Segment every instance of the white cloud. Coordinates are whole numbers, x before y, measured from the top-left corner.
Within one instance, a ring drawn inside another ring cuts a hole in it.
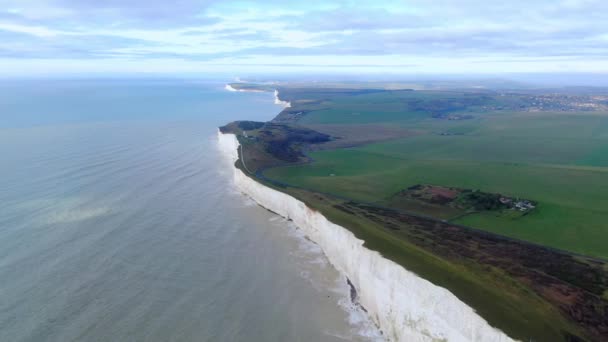
[[[22,59],[21,65],[42,64],[59,68],[60,61],[69,61],[83,70],[89,65],[104,62],[108,69],[122,70],[133,66],[131,61],[137,61],[137,70],[144,66],[151,72],[168,71],[168,66],[158,62],[170,57],[175,61],[169,66],[175,70],[208,68],[218,63],[240,63],[244,65],[308,65],[318,67],[329,65],[380,67],[418,68],[422,71],[474,69],[499,71],[532,70],[547,71],[561,68],[606,70],[601,58],[608,59],[608,2],[587,0],[483,2],[470,0],[455,1],[344,1],[322,2],[314,0],[289,4],[272,0],[264,2],[248,2],[177,0],[174,4],[159,0],[108,1],[80,0],[0,0],[0,30],[3,41],[0,45],[0,57]],[[39,41],[26,41],[16,34],[29,35]],[[7,65],[0,65],[0,72],[9,70]]]
[[[11,23],[0,23],[0,30],[4,30],[19,33],[24,33],[32,35],[39,37],[50,37],[57,36],[60,32],[41,26],[33,26],[23,25]]]

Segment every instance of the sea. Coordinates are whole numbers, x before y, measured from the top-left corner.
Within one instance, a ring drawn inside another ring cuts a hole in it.
[[[273,103],[272,93],[227,92],[221,81],[168,79],[38,80],[0,80],[0,341],[336,341],[374,341],[382,338],[360,308],[351,303],[347,281],[329,263],[319,247],[307,239],[293,224],[262,208],[239,192],[232,183],[232,164],[217,148],[217,127],[236,119],[266,121],[283,109]]]

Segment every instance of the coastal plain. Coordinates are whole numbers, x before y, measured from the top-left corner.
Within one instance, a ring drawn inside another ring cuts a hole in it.
[[[412,89],[407,87],[351,84],[313,85],[262,85],[237,83],[230,86],[238,90],[278,90],[281,102],[290,103],[276,118],[267,123],[236,122],[223,127],[221,131],[237,134],[241,147],[238,167],[260,182],[298,198],[334,222],[350,230],[370,248],[430,281],[449,290],[477,311],[490,323],[517,339],[543,341],[602,341],[608,334],[608,268],[606,264],[608,231],[608,129],[608,98],[602,90],[576,89],[553,90],[533,89]]]

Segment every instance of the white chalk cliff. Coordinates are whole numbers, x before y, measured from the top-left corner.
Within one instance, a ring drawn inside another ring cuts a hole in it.
[[[226,90],[233,92],[242,92],[259,93],[266,92],[265,90],[251,89],[237,89],[233,87],[229,84],[226,84],[224,88]],[[275,102],[276,104],[276,99]]]
[[[232,92],[235,92],[240,91],[234,88],[229,84],[226,84],[225,87],[225,89]]]
[[[285,107],[283,108],[287,108],[291,107],[291,103],[287,101],[280,100],[278,90],[274,90],[274,104],[276,104]],[[224,88],[229,91],[234,92],[265,92],[265,90],[249,89],[237,89],[233,87],[229,84],[226,84]]]
[[[287,108],[291,107],[291,103],[287,101],[280,100],[278,90],[275,90],[274,93],[274,103],[278,105],[280,105],[286,108]]]
[[[472,309],[447,290],[435,285],[363,246],[363,241],[357,238],[348,230],[327,220],[322,214],[309,208],[302,202],[286,194],[265,186],[244,174],[241,170],[234,168],[234,180],[238,188],[262,206],[286,218],[291,219],[309,238],[320,246],[333,266],[350,280],[357,292],[359,302],[366,310],[371,319],[382,331],[385,337],[391,341],[513,341],[506,334],[491,326]],[[235,135],[218,133],[219,146],[222,152],[234,162],[238,159],[237,149],[239,145]]]

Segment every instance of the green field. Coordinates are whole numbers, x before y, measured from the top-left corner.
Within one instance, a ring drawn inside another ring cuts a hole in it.
[[[575,113],[491,112],[476,115],[475,119],[454,121],[434,119],[420,113],[398,113],[396,101],[382,106],[370,104],[358,109],[357,115],[349,114],[347,107],[360,105],[354,98],[366,97],[364,103],[380,95],[372,94],[340,100],[347,104],[334,103],[335,109],[312,112],[301,120],[301,124],[325,123],[346,124],[376,121],[416,130],[418,134],[410,137],[352,148],[319,151],[309,154],[314,160],[312,164],[270,169],[265,172],[266,176],[286,183],[369,202],[381,202],[400,190],[421,183],[472,189],[531,199],[540,202],[538,208],[525,216],[491,212],[481,212],[459,218],[454,222],[557,248],[608,259],[608,114],[592,112]],[[410,210],[419,211],[415,205]]]

